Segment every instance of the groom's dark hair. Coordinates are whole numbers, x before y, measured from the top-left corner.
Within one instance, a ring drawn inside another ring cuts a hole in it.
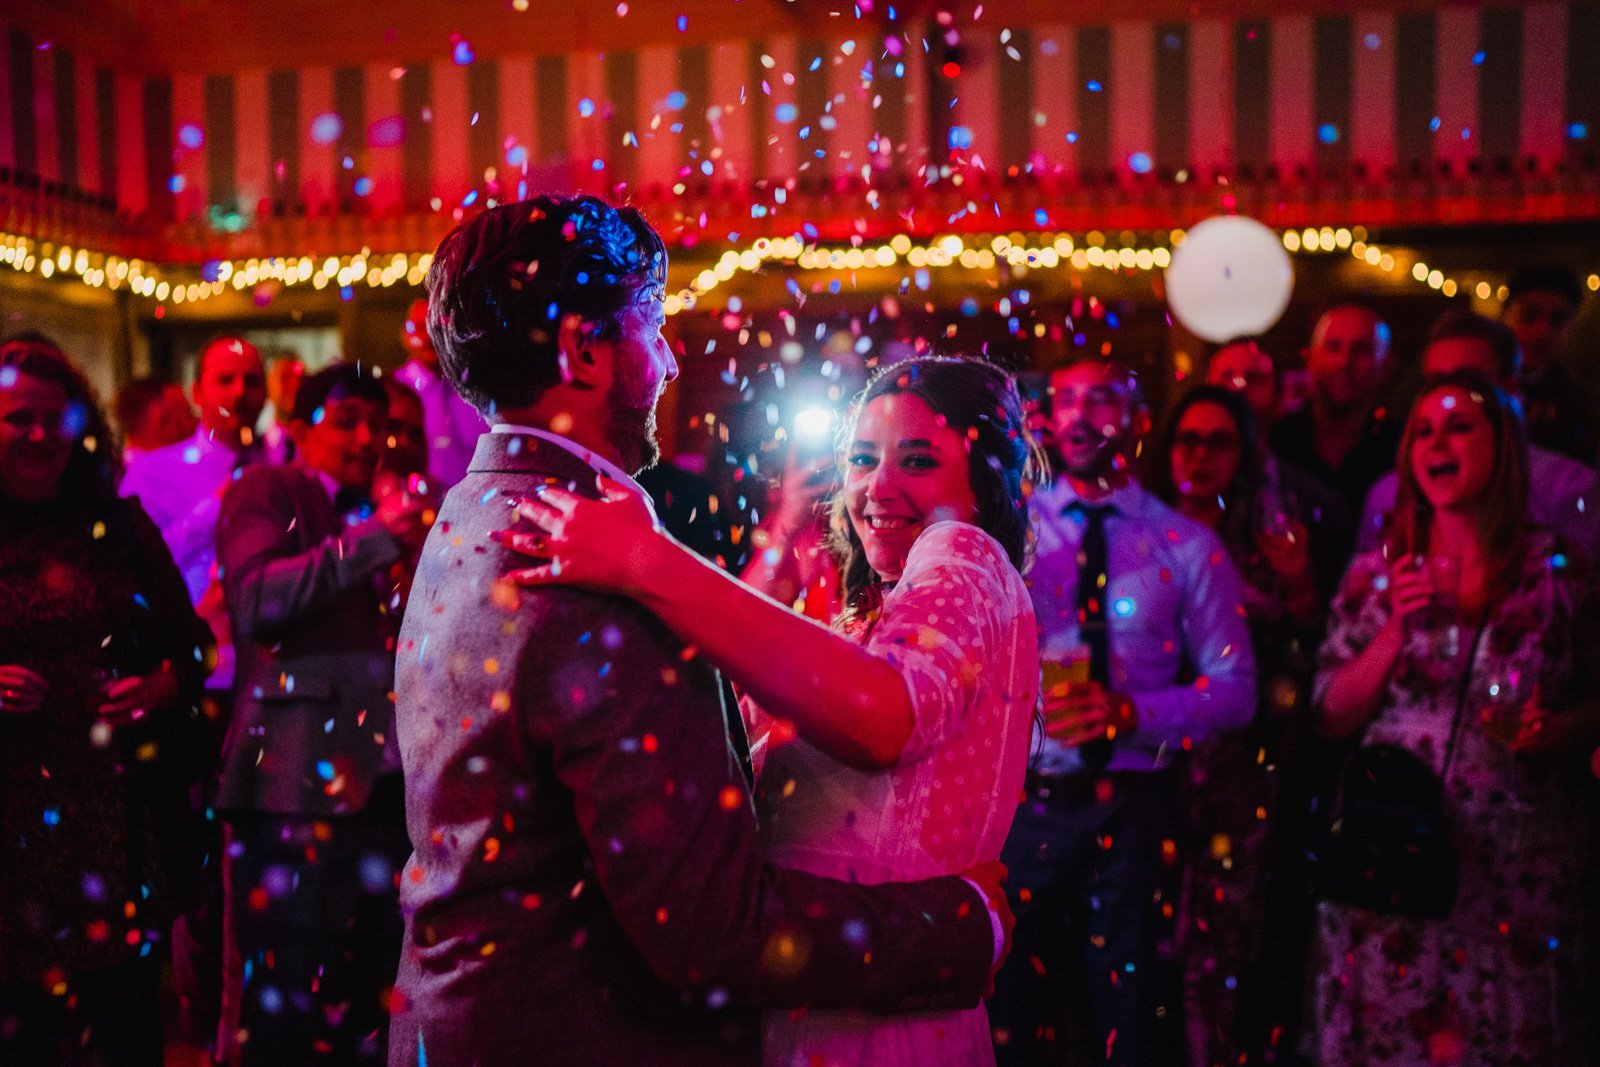
[[[660,236],[634,208],[615,208],[593,196],[540,196],[487,210],[457,227],[441,242],[427,276],[429,336],[438,355],[441,371],[466,401],[486,415],[497,408],[526,406],[561,379],[558,357],[558,332],[564,319],[576,314],[600,341],[613,335],[622,314],[642,298],[659,298],[665,285],[667,254]]]

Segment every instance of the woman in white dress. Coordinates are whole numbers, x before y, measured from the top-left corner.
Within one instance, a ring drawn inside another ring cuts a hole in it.
[[[833,504],[845,609],[830,629],[769,599],[706,564],[657,528],[647,501],[614,485],[601,502],[551,488],[518,510],[538,531],[506,534],[505,542],[551,562],[513,574],[522,584],[569,584],[633,597],[730,676],[743,691],[760,770],[755,794],[770,857],[781,865],[868,884],[952,874],[998,859],[1022,786],[1039,679],[1036,623],[1021,573],[1028,556],[1027,486],[1037,454],[1026,432],[1015,384],[1007,373],[979,361],[923,357],[880,371],[857,401],[842,437],[842,490]],[[764,1020],[764,1062],[774,1065],[985,1064],[993,1061],[986,1014],[982,1008],[885,1016],[839,1011],[769,1012]]]

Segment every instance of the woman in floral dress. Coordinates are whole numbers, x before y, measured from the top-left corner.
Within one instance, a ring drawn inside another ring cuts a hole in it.
[[[1595,655],[1590,639],[1594,604],[1586,565],[1546,533],[1526,525],[1526,432],[1506,395],[1477,375],[1453,374],[1430,380],[1410,414],[1399,456],[1400,492],[1388,545],[1354,560],[1334,604],[1315,689],[1324,728],[1333,735],[1404,746],[1440,772],[1448,761],[1445,796],[1459,862],[1459,893],[1451,916],[1440,921],[1385,915],[1328,902],[1320,906],[1315,1010],[1323,1064],[1543,1065],[1584,1062],[1573,1044],[1585,1009],[1578,1007],[1578,881],[1586,843],[1574,785],[1594,736],[1593,686],[1579,675]]]

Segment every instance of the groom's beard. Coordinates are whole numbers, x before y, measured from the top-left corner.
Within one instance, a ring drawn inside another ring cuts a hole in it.
[[[656,438],[657,426],[656,405],[659,398],[659,390],[652,393],[642,376],[635,374],[632,367],[624,364],[621,372],[613,381],[607,396],[606,439],[620,455],[622,468],[629,474],[635,474],[656,464],[660,459],[660,448]]]

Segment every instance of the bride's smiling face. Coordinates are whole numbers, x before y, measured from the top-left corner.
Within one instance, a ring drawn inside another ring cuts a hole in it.
[[[912,545],[925,527],[941,520],[972,521],[978,509],[970,481],[967,437],[952,428],[920,397],[903,393],[875,397],[862,411],[846,454],[845,499],[847,514],[872,569],[885,581],[899,580]]]

